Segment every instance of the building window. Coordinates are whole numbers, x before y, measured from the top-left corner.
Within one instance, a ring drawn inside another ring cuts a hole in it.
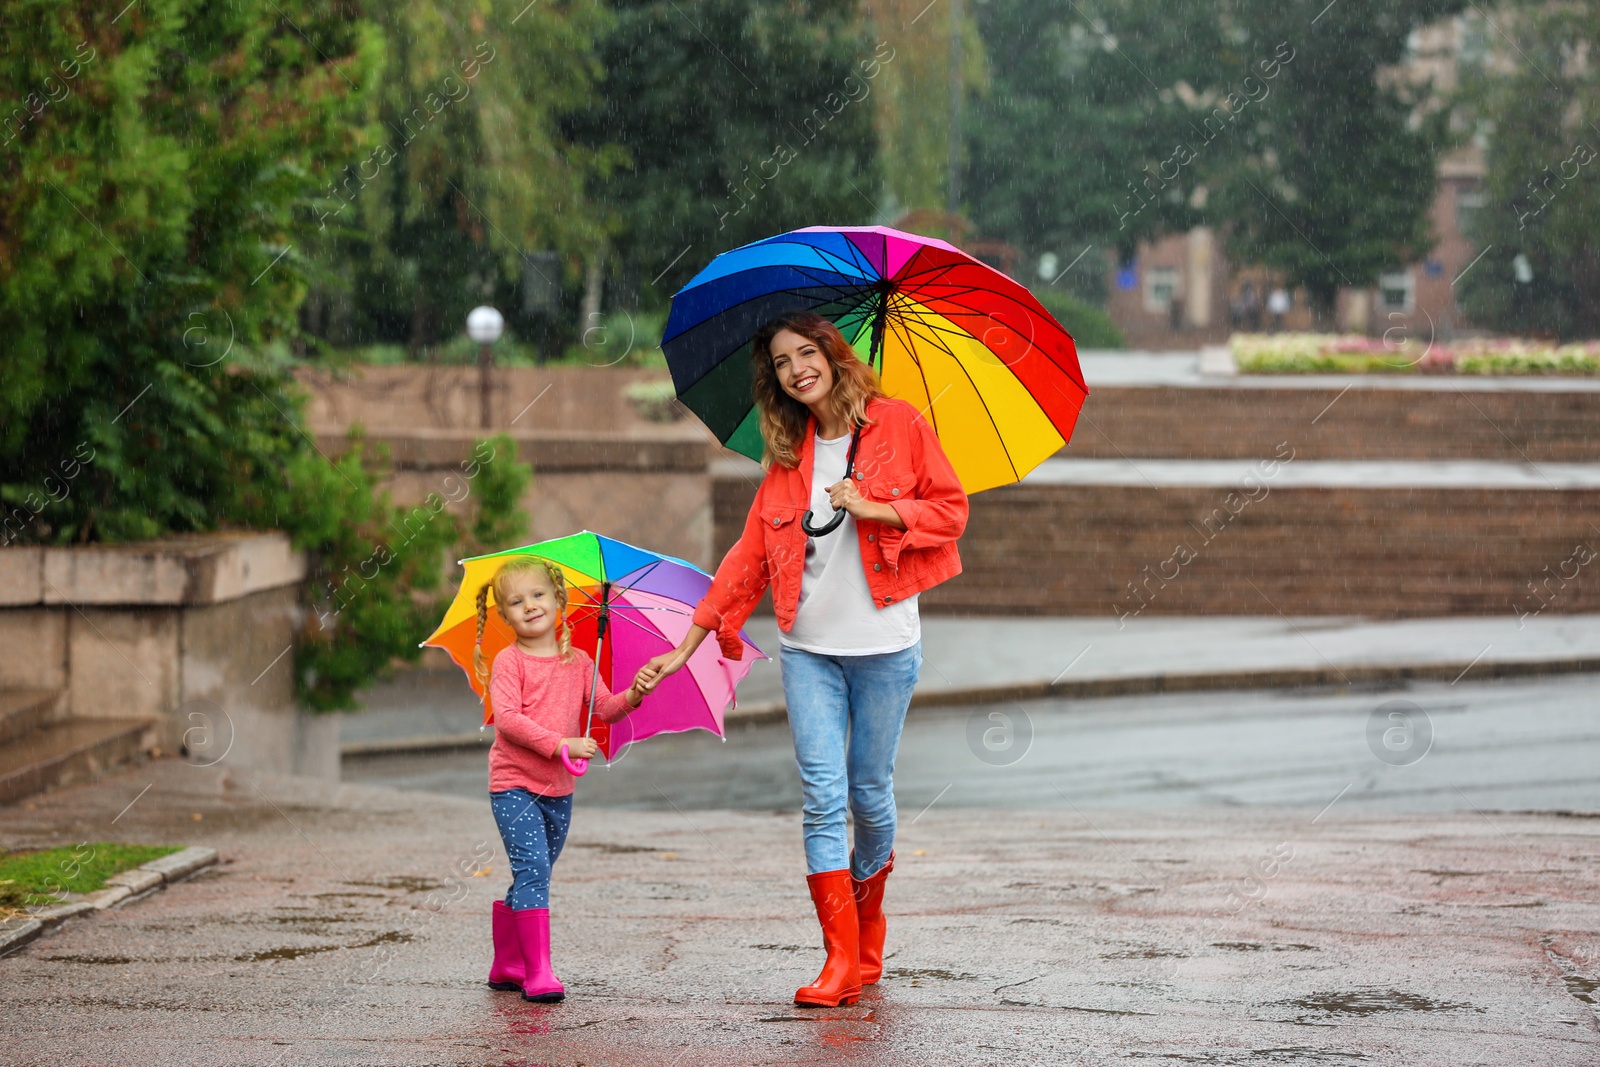
[[[1486,193],[1475,188],[1463,187],[1456,192],[1456,231],[1463,236],[1471,237],[1475,236],[1474,226],[1482,210],[1488,204],[1488,197]]]
[[[1411,270],[1380,274],[1379,283],[1380,306],[1383,311],[1400,311],[1407,312],[1412,310],[1414,302],[1414,279]]]
[[[1151,313],[1163,313],[1168,311],[1170,306],[1177,297],[1180,280],[1180,272],[1178,268],[1168,267],[1151,267],[1145,273],[1144,310]]]

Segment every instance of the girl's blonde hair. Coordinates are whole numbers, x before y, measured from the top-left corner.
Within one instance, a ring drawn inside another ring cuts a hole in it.
[[[859,425],[872,425],[865,415],[868,399],[884,396],[878,371],[858,357],[839,329],[830,320],[810,311],[785,313],[767,323],[754,336],[752,346],[752,375],[753,397],[759,413],[760,428],[765,444],[764,469],[776,462],[791,469],[798,465],[800,444],[811,414],[808,407],[782,390],[772,360],[770,344],[779,331],[788,330],[810,339],[824,353],[832,368],[835,380],[827,401],[836,415],[844,419],[852,431]]]
[[[497,611],[506,622],[504,606],[511,580],[518,575],[533,572],[542,572],[554,590],[559,612],[558,655],[563,662],[570,661],[572,653],[570,624],[566,617],[568,598],[565,578],[558,565],[542,556],[522,555],[508,559],[480,589],[476,597],[477,615],[477,632],[473,655],[474,674],[487,693],[491,674],[482,654],[483,638],[488,615],[488,597],[490,590],[494,591]]]

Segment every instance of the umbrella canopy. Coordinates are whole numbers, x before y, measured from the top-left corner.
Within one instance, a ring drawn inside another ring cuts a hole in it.
[[[587,650],[612,693],[627,688],[644,662],[676,647],[688,633],[695,607],[710,587],[712,576],[690,563],[586,530],[572,535],[460,561],[466,569],[460,588],[439,626],[423,645],[446,649],[485,703],[485,724],[493,722],[493,705],[473,672],[473,649],[477,635],[476,593],[508,559],[523,555],[542,556],[558,565],[566,579],[573,647]],[[704,642],[680,671],[662,679],[641,707],[614,725],[594,720],[589,731],[609,759],[629,743],[657,734],[701,728],[723,737],[723,714],[756,657],[769,658],[740,632],[748,652],[738,661],[724,659],[716,642]],[[516,638],[495,609],[492,587],[482,649],[486,664]],[[602,616],[606,619],[603,645],[599,640]]]
[[[913,403],[928,417],[968,494],[1019,480],[1069,440],[1087,392],[1071,335],[1021,284],[944,241],[878,227],[805,227],[720,254],[674,296],[662,343],[679,397],[730,448],[759,460],[764,449],[753,401],[749,359],[753,335],[768,321],[785,312],[808,309],[834,322],[861,357],[878,371],[886,393]]]

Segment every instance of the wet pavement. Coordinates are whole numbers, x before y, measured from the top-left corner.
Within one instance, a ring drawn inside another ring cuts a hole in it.
[[[1487,810],[1600,810],[1600,675],[1375,685],[1365,687],[1194,693],[1081,700],[1049,700],[912,709],[904,731],[894,782],[903,820],[935,801],[942,807],[1033,808],[1167,807],[1322,804],[1342,790],[1341,808],[1369,814]],[[724,742],[703,731],[652,738],[623,754],[611,767],[599,763],[580,784],[579,804],[657,810],[722,808],[793,811],[799,806],[800,789],[787,725],[780,723],[732,725]],[[482,798],[486,789],[486,752],[474,749],[344,759],[345,780]]]
[[[1315,803],[1101,808],[1069,799],[1039,810],[933,806],[904,822],[887,898],[890,929],[886,977],[853,1008],[803,1012],[788,999],[820,964],[794,813],[716,810],[629,811],[580,803],[552,897],[556,967],[570,990],[566,1004],[539,1007],[487,989],[489,907],[507,877],[487,803],[445,795],[245,776],[166,759],[0,810],[0,846],[106,839],[212,844],[225,861],[208,873],[95,917],[75,920],[0,962],[7,1003],[1,1060],[17,1064],[962,1064],[1171,1062],[1217,1064],[1591,1065],[1599,1061],[1600,817],[1470,810],[1458,814],[1408,813],[1328,795]]]

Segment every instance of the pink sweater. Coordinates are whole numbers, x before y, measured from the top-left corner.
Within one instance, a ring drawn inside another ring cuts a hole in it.
[[[593,660],[585,651],[574,647],[571,661],[563,664],[558,657],[532,656],[513,643],[495,656],[491,672],[490,689],[496,735],[489,753],[489,790],[493,793],[518,787],[545,796],[562,796],[574,793],[574,779],[561,762],[558,749],[563,738],[580,736],[593,673]],[[594,716],[608,723],[617,722],[633,710],[623,693],[610,694],[603,678],[598,678]]]

